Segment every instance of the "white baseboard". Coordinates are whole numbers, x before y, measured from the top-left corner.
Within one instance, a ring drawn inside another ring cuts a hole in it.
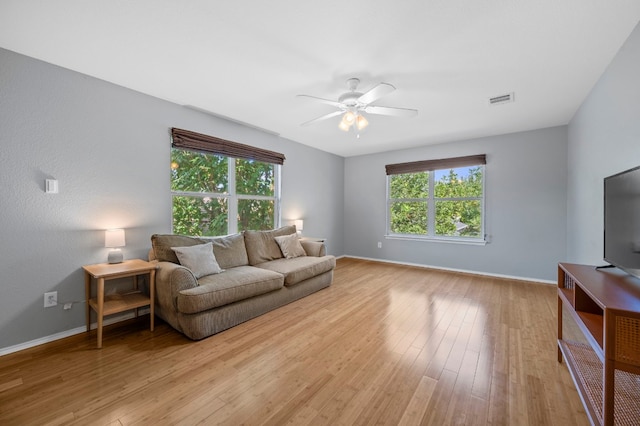
[[[534,282],[548,284],[557,285],[557,281],[538,279],[540,278],[531,278],[498,274],[468,270],[429,265],[406,262],[395,261],[383,259],[370,258],[357,256],[345,255],[340,258],[351,258],[371,261],[383,263],[389,263],[417,267],[432,269],[469,274],[492,277],[499,278],[522,281]]]
[[[40,338],[19,344],[3,348],[0,348],[0,356],[9,354],[51,342],[68,337],[86,332],[86,326],[81,326]],[[118,315],[114,315],[104,320],[103,325],[105,326],[130,319],[135,317],[135,312],[127,312]],[[139,315],[143,315],[149,313],[149,307],[145,308],[140,308]],[[97,328],[97,323],[92,323],[89,328],[93,330]]]

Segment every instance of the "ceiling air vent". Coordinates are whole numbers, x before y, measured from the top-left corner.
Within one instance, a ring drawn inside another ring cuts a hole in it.
[[[514,92],[490,98],[489,99],[489,105],[497,105],[501,104],[510,103],[514,101]]]

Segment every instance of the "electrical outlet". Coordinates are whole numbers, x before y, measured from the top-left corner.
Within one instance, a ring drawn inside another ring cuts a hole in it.
[[[50,292],[44,293],[44,308],[56,306],[57,304],[57,291],[53,291],[55,292]]]
[[[382,243],[380,242],[378,242],[377,245],[378,248],[382,248]]]

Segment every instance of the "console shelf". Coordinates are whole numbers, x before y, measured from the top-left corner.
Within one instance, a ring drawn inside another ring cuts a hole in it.
[[[592,423],[600,425],[629,424],[640,425],[640,280],[618,270],[597,270],[593,266],[559,263],[558,268],[558,361],[562,362],[563,356]],[[575,336],[563,336],[567,318],[563,318],[563,312],[572,320],[581,334],[579,340]]]

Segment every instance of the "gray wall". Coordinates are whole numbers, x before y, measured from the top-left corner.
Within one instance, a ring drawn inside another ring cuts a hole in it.
[[[380,154],[347,158],[345,166],[345,251],[350,255],[493,274],[545,280],[555,280],[557,262],[565,258],[566,220],[566,182],[567,142],[566,127],[559,127],[397,151]],[[486,232],[491,242],[484,246],[390,239],[385,239],[386,223],[386,187],[385,164],[421,160],[483,154],[487,155],[485,194],[486,212]],[[382,242],[382,249],[377,249],[377,242]]]
[[[342,255],[344,159],[276,136],[189,109],[5,50],[0,49],[0,227],[2,239],[0,259],[0,350],[84,326],[84,304],[80,303],[67,312],[61,306],[43,309],[43,293],[56,290],[60,302],[84,300],[82,265],[106,261],[107,251],[104,247],[104,229],[118,226],[126,229],[125,258],[146,258],[152,233],[171,233],[171,202],[169,185],[170,127],[180,127],[284,153],[287,158],[282,170],[282,220],[305,218],[305,235],[327,237],[331,254]],[[46,177],[59,180],[60,193],[55,195],[43,192]]]
[[[568,126],[568,198],[567,202],[568,220],[567,257],[570,261],[594,265],[603,264],[603,179],[608,176],[640,165],[640,24],[634,30],[617,55],[591,91]]]

